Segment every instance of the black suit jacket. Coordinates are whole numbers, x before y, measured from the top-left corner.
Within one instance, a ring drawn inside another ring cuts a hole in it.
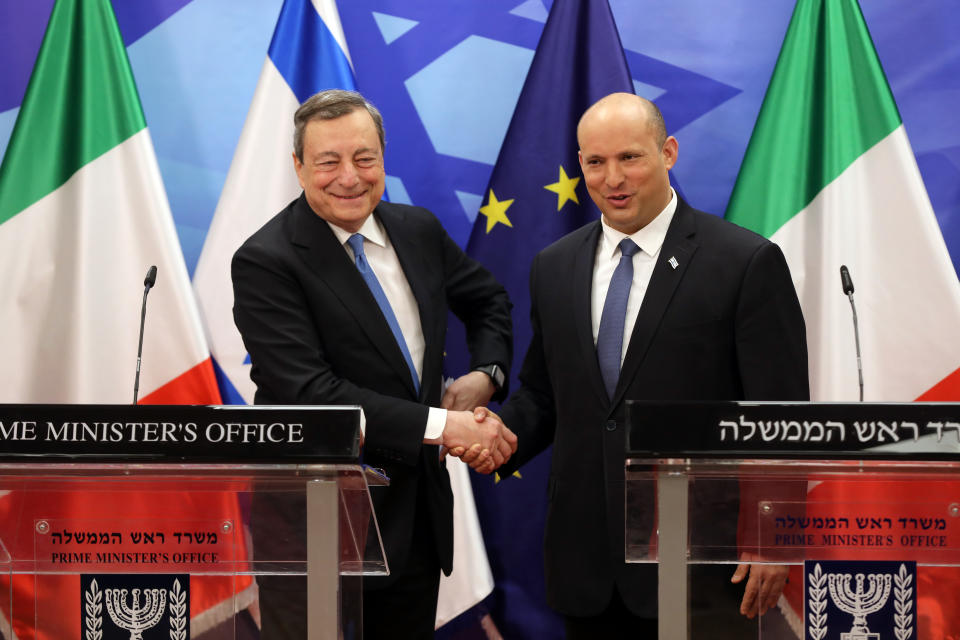
[[[402,353],[371,292],[326,222],[313,212],[302,194],[246,241],[233,257],[234,318],[252,361],[251,377],[257,386],[256,404],[357,404],[364,408],[367,423],[363,462],[383,469],[390,478],[390,487],[371,489],[392,576],[402,571],[410,544],[419,492],[429,512],[441,567],[448,574],[452,564],[452,495],[445,467],[438,457],[438,446],[421,444],[429,406],[440,406],[443,350],[449,309],[466,324],[472,366],[496,363],[508,371],[512,355],[510,305],[505,291],[483,267],[465,255],[446,233],[436,218],[425,209],[381,202],[374,212],[389,236],[418,305],[425,346],[420,393],[416,394]]]
[[[545,542],[545,560],[548,603],[563,614],[577,616],[596,615],[607,605],[615,582],[629,607],[639,615],[656,617],[655,568],[624,564],[624,498],[625,400],[701,401],[714,400],[804,400],[809,396],[805,328],[799,304],[782,251],[767,239],[680,202],[670,225],[639,312],[612,402],[603,385],[592,334],[591,293],[595,254],[602,229],[598,220],[558,240],[535,257],[530,273],[532,340],[520,374],[521,386],[500,412],[505,422],[519,436],[519,449],[501,472],[504,477],[552,443]]]

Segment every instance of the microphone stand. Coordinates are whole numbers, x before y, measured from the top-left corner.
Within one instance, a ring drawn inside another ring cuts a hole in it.
[[[854,288],[848,269],[845,265],[841,265],[840,270],[843,289],[849,300],[851,307],[855,338],[855,343],[859,383],[859,399],[862,403],[864,394],[864,386],[862,368],[858,326],[858,318],[853,296]]]
[[[144,289],[141,312],[137,358],[133,399],[133,404],[136,405],[138,401],[138,394],[142,353],[147,297],[150,290],[155,283],[156,279],[157,270],[156,266],[151,266],[147,273],[144,283]]]

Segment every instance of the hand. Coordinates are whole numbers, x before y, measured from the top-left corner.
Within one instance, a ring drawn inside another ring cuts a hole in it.
[[[441,437],[443,447],[452,455],[460,457],[473,468],[478,470],[490,468],[490,472],[504,463],[512,452],[508,443],[502,439],[502,424],[494,418],[476,420],[472,413],[465,411],[448,411],[446,424]]]
[[[504,442],[509,448],[509,452],[505,452],[505,462],[511,455],[517,451],[518,445],[518,438],[510,429],[506,427],[499,415],[486,407],[476,407],[473,412],[474,418],[477,422],[482,422],[487,419],[492,418],[500,423],[501,433]],[[496,470],[500,465],[493,466],[493,460],[488,458],[486,462],[479,464],[471,464],[470,466],[481,473],[488,474]],[[470,453],[461,458],[470,465]]]
[[[448,411],[448,421],[443,436],[443,448],[452,455],[459,457],[473,469],[485,474],[491,473],[502,465],[517,450],[517,437],[510,430],[506,428],[495,414],[483,407],[478,407],[473,413]],[[464,415],[469,422],[465,424],[460,421]]]
[[[732,583],[739,583],[749,574],[739,612],[750,619],[758,615],[762,615],[776,604],[783,591],[789,571],[788,567],[784,565],[762,564],[748,562],[758,558],[753,553],[743,553],[740,558],[747,561],[738,566],[731,579]]]
[[[486,405],[490,400],[495,392],[495,388],[490,378],[486,373],[479,371],[473,371],[454,380],[447,388],[441,401],[441,408],[458,411],[468,411],[476,407]]]

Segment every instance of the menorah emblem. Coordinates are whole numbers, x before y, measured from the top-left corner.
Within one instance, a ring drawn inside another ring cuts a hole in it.
[[[854,616],[853,626],[849,632],[840,634],[841,640],[880,640],[880,634],[870,632],[866,622],[866,616],[883,608],[890,595],[892,575],[888,574],[869,574],[857,573],[855,577],[855,588],[851,589],[851,582],[854,577],[849,574],[833,573],[827,575],[830,597],[839,609]],[[864,588],[865,581],[869,585]]]
[[[162,617],[165,609],[167,590],[157,588],[140,590],[136,588],[132,589],[132,602],[128,604],[127,595],[128,589],[108,589],[104,590],[107,610],[111,619],[118,627],[130,632],[130,640],[142,640],[142,633],[157,624]],[[144,599],[142,608],[140,601],[141,593]]]

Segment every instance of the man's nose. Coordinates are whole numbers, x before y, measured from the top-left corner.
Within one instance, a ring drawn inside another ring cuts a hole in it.
[[[624,175],[617,163],[612,162],[607,164],[605,171],[605,176],[604,176],[606,185],[611,188],[615,188],[621,186],[624,180]]]
[[[341,165],[337,180],[342,186],[349,187],[355,186],[359,181],[359,175],[355,166],[350,162],[346,162]]]

